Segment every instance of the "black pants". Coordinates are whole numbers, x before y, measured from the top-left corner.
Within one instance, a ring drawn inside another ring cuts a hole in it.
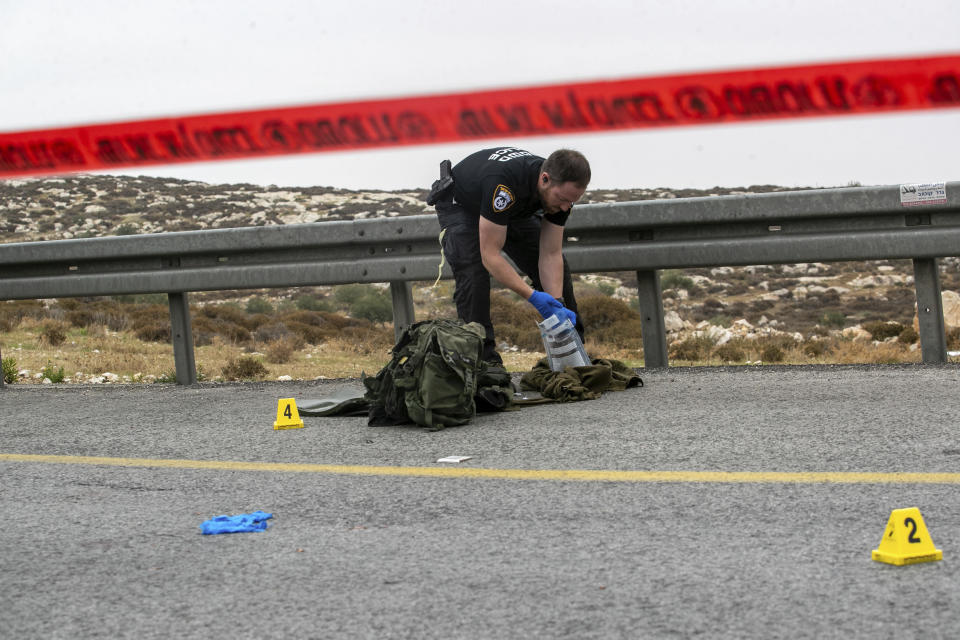
[[[440,227],[445,230],[442,243],[444,255],[453,272],[455,283],[454,298],[459,318],[466,322],[477,322],[485,327],[484,359],[491,362],[503,362],[497,353],[493,327],[490,317],[490,275],[482,264],[479,242],[479,220],[456,203],[441,202],[436,205]],[[509,222],[503,251],[523,273],[531,278],[535,289],[543,291],[539,273],[539,252],[540,218],[535,215]],[[578,311],[568,264],[564,257],[562,295],[565,306],[578,315],[576,329],[583,340],[584,329]]]

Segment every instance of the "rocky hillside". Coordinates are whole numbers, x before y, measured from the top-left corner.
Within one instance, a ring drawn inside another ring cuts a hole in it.
[[[170,179],[78,175],[61,178],[0,181],[0,243],[247,226],[290,224],[339,219],[423,214],[432,211],[423,201],[425,191],[353,191],[322,187],[291,188],[263,187],[247,184],[217,185]],[[913,269],[909,261],[729,267],[663,273],[666,321],[675,343],[705,336],[717,346],[738,337],[785,335],[800,340],[828,334],[877,339],[861,327],[870,322],[893,321],[909,327],[914,315]],[[776,186],[755,186],[750,188],[699,190],[642,189],[588,191],[584,202],[605,202],[766,192],[787,190]],[[635,299],[635,281],[632,273],[583,276],[582,284],[627,300]],[[948,257],[940,262],[947,308],[960,307],[960,260]],[[948,316],[948,324],[960,326],[960,309]]]
[[[170,179],[78,175],[61,178],[0,181],[0,242],[17,242],[247,226],[305,223],[327,220],[424,214],[434,211],[422,201],[427,191],[354,191],[322,187],[291,188],[263,187],[247,184],[217,185]],[[776,191],[785,189],[769,186],[759,186],[747,189],[683,190],[652,189],[648,190],[598,190],[588,192],[583,202],[606,202]]]

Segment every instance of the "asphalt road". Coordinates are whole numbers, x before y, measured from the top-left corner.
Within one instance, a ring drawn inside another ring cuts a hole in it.
[[[360,388],[358,381],[244,384],[182,388],[171,385],[117,387],[11,386],[0,391],[0,638],[862,638],[957,637],[960,632],[960,474],[960,466],[960,367],[952,366],[678,369],[642,372],[645,387],[606,395],[598,400],[479,416],[472,424],[431,434],[415,427],[369,428],[363,418],[305,418],[306,429],[272,429],[279,398],[310,399]],[[943,561],[896,568],[870,560],[892,509],[918,507]],[[259,509],[275,514],[266,532],[203,536],[198,525],[207,518]],[[654,471],[743,473],[657,477]],[[882,476],[811,476],[805,472],[878,473]],[[446,455],[473,456],[461,464],[437,464]]]

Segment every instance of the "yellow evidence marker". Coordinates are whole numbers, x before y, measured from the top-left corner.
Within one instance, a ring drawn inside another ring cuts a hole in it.
[[[299,415],[294,398],[287,398],[278,400],[277,418],[274,424],[274,430],[304,428],[304,424]]]
[[[941,560],[943,551],[935,548],[918,508],[905,508],[892,510],[883,537],[878,548],[872,551],[872,560],[899,566]]]

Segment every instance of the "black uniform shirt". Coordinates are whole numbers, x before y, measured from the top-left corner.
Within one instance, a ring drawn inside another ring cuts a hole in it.
[[[527,151],[511,147],[481,150],[468,156],[452,168],[454,183],[454,197],[457,203],[471,213],[485,218],[499,225],[507,225],[511,219],[532,216],[542,209],[537,186],[544,158],[534,155]],[[566,221],[570,211],[543,215],[545,219],[562,227]]]

